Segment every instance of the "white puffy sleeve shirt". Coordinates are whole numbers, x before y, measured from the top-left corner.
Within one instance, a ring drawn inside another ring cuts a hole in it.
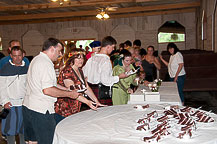
[[[84,76],[87,77],[87,81],[92,84],[97,84],[101,82],[103,84],[107,86],[111,86],[119,81],[119,77],[117,76],[112,76],[112,65],[109,56],[108,56],[104,54],[96,54],[90,58],[87,62],[85,66],[83,68]]]
[[[179,65],[179,64],[184,63],[183,57],[181,53],[179,52],[178,52],[175,54],[170,56],[168,67],[168,71],[171,78],[174,78],[178,69]],[[181,76],[186,74],[185,71],[184,66],[183,66],[178,76]]]
[[[40,52],[40,54],[34,58],[30,64],[30,66],[27,75],[27,93],[24,99],[23,105],[32,110],[41,113],[45,114],[47,110],[50,113],[54,113],[54,103],[58,100],[54,97],[53,97],[46,95],[43,93],[43,89],[49,88],[50,87],[57,86],[57,83],[56,76],[53,63],[49,58],[47,55],[42,52]]]
[[[0,71],[0,102],[3,106],[7,103],[9,102],[13,105],[11,106],[22,106],[24,95],[25,97],[26,91],[26,75],[28,68],[29,67],[25,66],[25,62],[23,60],[21,66],[15,66],[15,63],[14,65],[10,59],[9,62],[9,63],[4,65],[4,66]]]

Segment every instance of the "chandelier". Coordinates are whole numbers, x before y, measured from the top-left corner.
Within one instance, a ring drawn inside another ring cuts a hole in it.
[[[63,2],[68,2],[70,0],[50,0],[53,2],[59,2],[59,3],[61,6],[65,3]]]
[[[109,18],[109,16],[104,8],[98,10],[98,15],[97,13],[96,17],[101,20],[105,20]]]

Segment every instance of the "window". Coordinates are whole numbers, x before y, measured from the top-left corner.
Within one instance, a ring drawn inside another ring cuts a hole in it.
[[[185,40],[185,34],[175,33],[170,33],[160,32],[158,35],[158,41],[159,43],[172,42],[184,42]]]
[[[185,27],[178,23],[179,22],[173,21],[168,21],[166,22],[159,28],[158,33],[158,43],[177,42],[185,42]]]
[[[76,39],[64,40],[60,40],[65,44],[65,48],[67,44],[70,43],[75,43],[77,49],[78,48],[83,47],[81,48],[85,50],[85,47],[88,46],[89,48],[89,44],[95,40],[94,38],[92,39],[85,39],[87,40],[82,39],[78,40],[80,39]],[[90,51],[91,51],[90,47],[89,50]]]
[[[89,44],[95,40],[79,40],[77,41],[76,42],[76,46],[78,49],[81,45],[83,50],[84,49],[85,51],[85,47],[88,46],[89,47]],[[89,50],[90,50],[91,49],[89,49]]]

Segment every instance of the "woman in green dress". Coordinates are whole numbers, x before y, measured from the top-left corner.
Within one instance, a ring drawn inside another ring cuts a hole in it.
[[[113,75],[116,76],[124,72],[128,72],[129,74],[129,76],[123,79],[119,79],[121,80],[117,83],[113,85],[112,99],[113,105],[116,105],[127,104],[127,103],[129,99],[130,94],[134,92],[133,91],[130,87],[131,84],[136,85],[137,85],[135,80],[136,78],[136,73],[132,74],[135,70],[132,64],[132,58],[133,60],[131,53],[128,51],[126,51],[123,55],[123,57],[119,59],[118,65],[116,65],[113,69]]]

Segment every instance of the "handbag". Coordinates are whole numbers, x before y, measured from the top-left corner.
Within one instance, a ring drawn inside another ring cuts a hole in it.
[[[0,113],[0,119],[5,119],[9,113],[9,110],[7,109],[2,109],[2,111]]]
[[[106,86],[101,83],[98,84],[99,89],[99,93],[98,98],[101,99],[111,99],[112,95],[112,88],[109,87],[111,86]]]

